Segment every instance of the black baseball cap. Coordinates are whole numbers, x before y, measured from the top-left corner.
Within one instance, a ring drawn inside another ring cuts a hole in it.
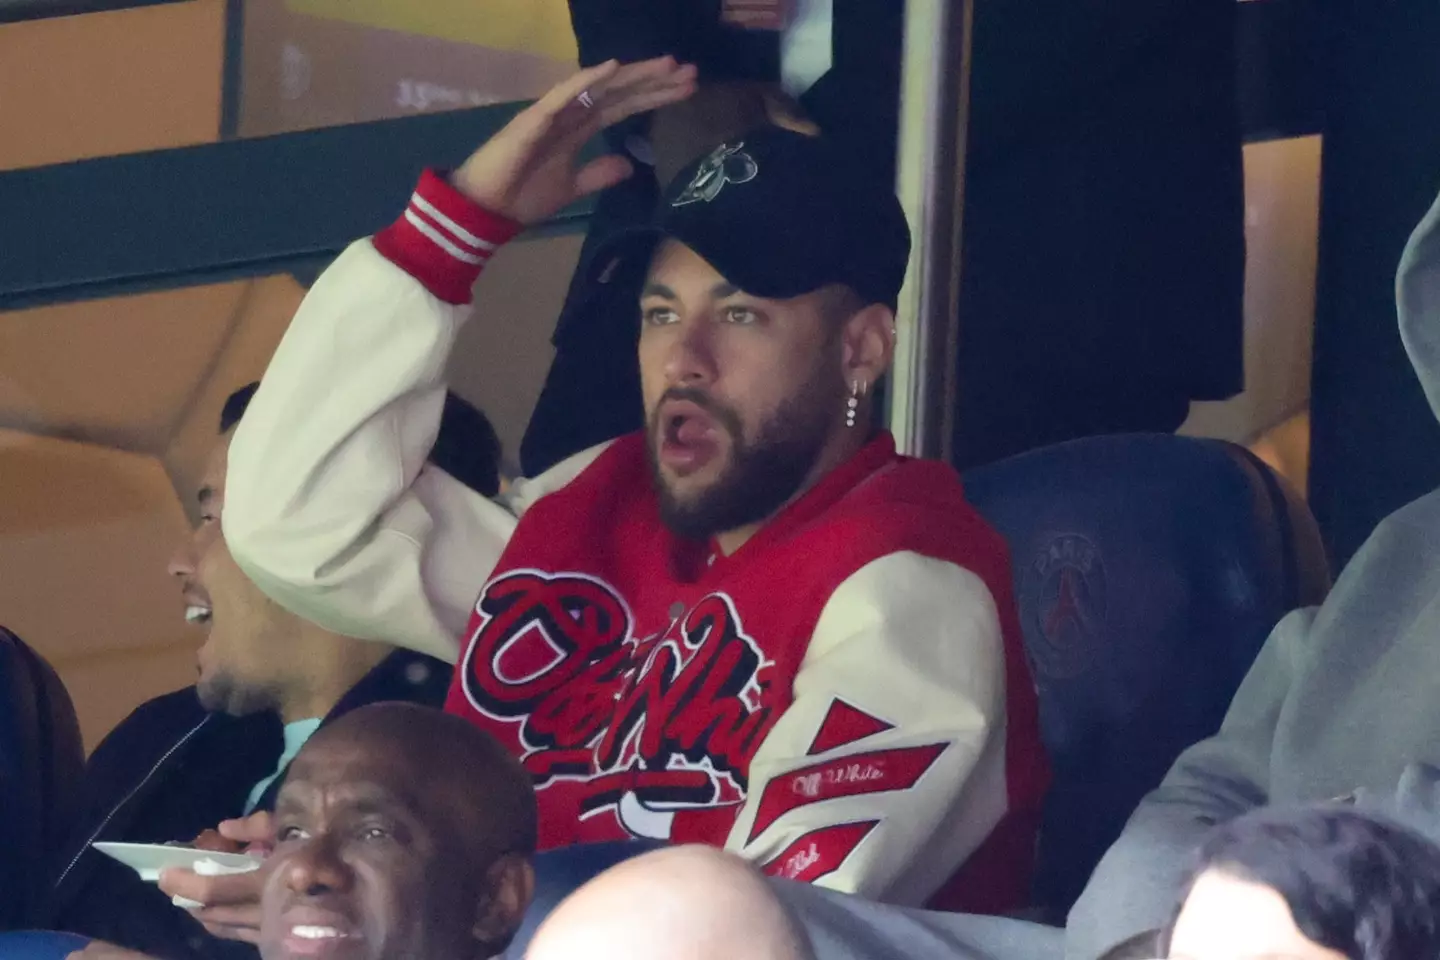
[[[834,284],[849,286],[866,302],[896,306],[909,258],[910,232],[892,183],[880,181],[848,158],[843,144],[767,125],[714,149],[679,173],[665,191],[651,224],[619,233],[604,244],[591,261],[597,273],[650,258],[661,240],[674,239],[695,251],[731,283],[750,294],[769,299],[788,299]]]

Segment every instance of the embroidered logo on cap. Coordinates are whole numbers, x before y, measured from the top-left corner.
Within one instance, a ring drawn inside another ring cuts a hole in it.
[[[732,145],[726,144],[717,148],[702,161],[691,181],[672,202],[673,208],[702,201],[709,202],[716,198],[727,183],[744,183],[754,179],[758,172],[758,164],[744,149],[743,141]]]

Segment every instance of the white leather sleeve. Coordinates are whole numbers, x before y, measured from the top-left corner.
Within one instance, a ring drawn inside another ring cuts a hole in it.
[[[468,307],[448,305],[362,240],[349,247],[317,281],[294,318],[234,436],[230,451],[222,524],[229,548],[240,567],[269,597],[295,613],[341,634],[390,643],[455,661],[474,599],[493,569],[521,513],[533,500],[567,483],[598,455],[598,449],[581,454],[535,479],[518,482],[503,502],[491,501],[425,462],[436,436],[444,399],[446,362]]]
[[[774,725],[752,761],[746,802],[726,846],[774,874],[810,881],[829,888],[903,904],[920,904],[941,886],[994,829],[1006,811],[1005,750],[1005,672],[1000,623],[993,597],[977,575],[954,564],[910,553],[896,553],[870,563],[845,580],[826,603],[795,683],[793,704]]]

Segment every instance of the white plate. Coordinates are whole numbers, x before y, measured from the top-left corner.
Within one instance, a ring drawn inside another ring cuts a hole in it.
[[[137,871],[142,880],[157,883],[161,870],[172,868],[189,868],[203,874],[238,873],[257,869],[263,861],[243,854],[224,853],[171,845],[115,842],[95,842],[91,846]],[[203,861],[210,861],[214,866],[207,864],[195,869]]]

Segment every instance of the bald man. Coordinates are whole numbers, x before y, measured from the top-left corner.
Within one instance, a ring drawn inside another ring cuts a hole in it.
[[[276,847],[265,872],[260,947],[264,960],[335,955],[388,960],[485,960],[503,951],[518,927],[534,890],[530,859],[536,843],[536,805],[529,775],[496,741],[458,717],[406,704],[383,704],[357,710],[318,735],[297,756],[276,803]]]
[[[956,915],[904,909],[800,883],[764,877],[745,861],[711,847],[674,847],[629,860],[592,880],[554,910],[536,932],[524,960],[789,960],[1020,960],[1057,960],[1063,952],[1063,930],[994,916],[966,915],[960,924],[950,922]]]
[[[258,873],[212,879],[227,882],[229,899],[245,901],[249,889],[260,888],[259,948],[262,960],[295,960],[320,956],[369,960],[487,960],[503,951],[519,927],[534,890],[530,860],[536,844],[537,812],[530,777],[499,743],[464,719],[412,704],[386,703],[360,708],[314,734],[291,764],[273,813],[275,848]],[[77,956],[85,958],[135,958],[141,956],[97,942]],[[226,925],[226,906],[199,911],[208,928]]]
[[[526,952],[526,960],[679,960],[815,960],[805,934],[767,885],[767,881],[746,862],[712,847],[694,846],[669,848],[620,864],[585,886],[557,907],[540,927]],[[696,892],[703,890],[703,902],[697,903]]]

